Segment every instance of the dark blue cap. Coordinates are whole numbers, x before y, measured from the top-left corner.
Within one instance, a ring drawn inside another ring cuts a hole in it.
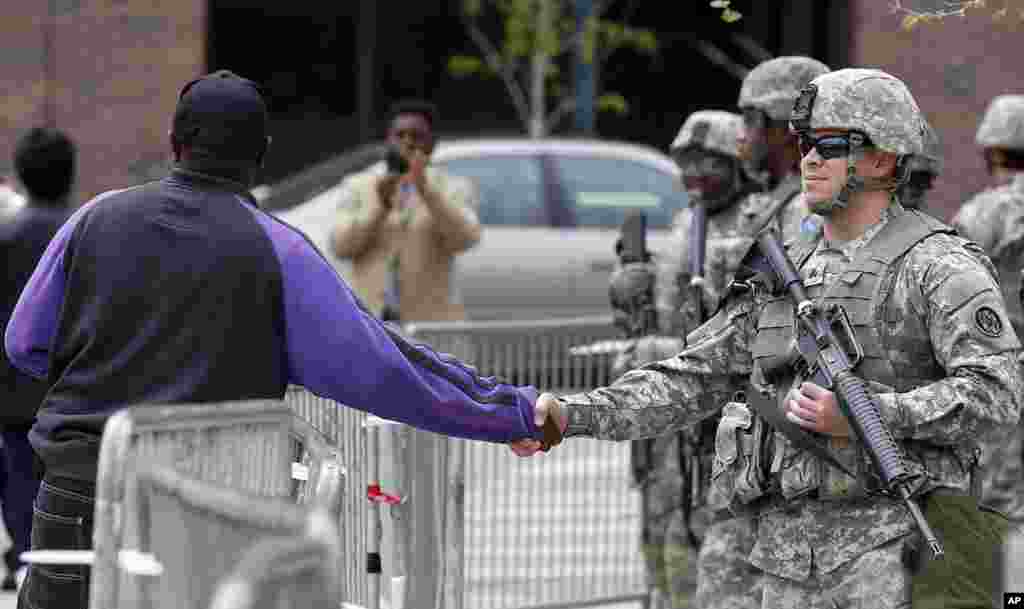
[[[194,154],[224,160],[253,161],[264,148],[268,131],[268,111],[257,84],[226,70],[219,70],[190,82],[182,88],[174,115],[172,128],[175,136],[179,141],[188,145]]]

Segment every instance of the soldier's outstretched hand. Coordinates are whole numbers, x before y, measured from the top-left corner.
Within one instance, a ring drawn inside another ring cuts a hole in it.
[[[568,423],[560,411],[557,400],[553,394],[545,393],[540,395],[534,407],[534,424],[543,431],[543,440],[538,440],[526,438],[510,443],[510,447],[515,454],[521,457],[529,457],[539,452],[546,452],[561,442],[563,435]]]

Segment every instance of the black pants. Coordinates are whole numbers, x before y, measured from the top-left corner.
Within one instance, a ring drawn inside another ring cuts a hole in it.
[[[3,554],[7,570],[13,573],[22,565],[17,556],[30,548],[33,513],[33,503],[38,491],[40,483],[35,454],[28,440],[28,430],[24,429],[6,429],[0,432],[3,444],[3,457],[0,484],[3,519],[13,545]]]
[[[93,484],[76,480],[48,476],[43,479],[35,501],[31,537],[31,549],[59,549],[86,550],[92,548],[93,519],[95,491]],[[37,564],[29,567],[27,577],[19,593],[18,609],[87,609],[90,567],[83,566],[45,565]]]

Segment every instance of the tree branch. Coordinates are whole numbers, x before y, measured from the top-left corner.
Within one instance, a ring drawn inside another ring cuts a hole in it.
[[[734,43],[741,47],[744,51],[758,63],[773,59],[773,54],[759,44],[755,39],[746,34],[740,33],[732,33],[730,37]]]
[[[546,129],[549,134],[563,119],[576,110],[576,101],[574,96],[566,96],[561,100],[559,104],[549,115],[546,121]]]
[[[515,78],[514,68],[502,62],[500,54],[492,43],[487,38],[480,28],[469,19],[463,16],[462,20],[470,37],[480,50],[491,69],[496,73],[506,86],[516,111],[524,127],[528,129],[530,122],[530,112],[525,93]]]
[[[603,48],[599,45],[596,53],[595,62],[601,65],[605,64],[608,60],[611,54],[618,49],[610,47]],[[627,28],[630,19],[635,11],[637,5],[631,0],[626,7],[621,21]],[[604,8],[607,9],[608,5]]]
[[[713,64],[723,69],[738,80],[742,81],[746,76],[750,69],[735,62],[723,51],[718,47],[712,43],[687,33],[683,33],[679,35],[685,40]]]

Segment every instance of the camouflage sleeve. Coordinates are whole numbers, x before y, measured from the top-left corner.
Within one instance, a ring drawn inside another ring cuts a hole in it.
[[[947,378],[904,393],[879,395],[881,407],[898,437],[926,439],[934,443],[950,444],[983,437],[1001,426],[1014,424],[1018,420],[1022,387],[1022,371],[1018,360],[1020,344],[1009,321],[1001,294],[986,258],[979,252],[971,253],[972,244],[961,245],[950,238],[933,238],[912,251],[894,290],[893,299],[909,299],[910,308],[926,319],[935,360],[946,372]]]
[[[585,393],[563,396],[558,399],[568,418],[567,436],[581,435],[610,440],[631,440],[661,435],[689,426],[714,413],[743,386],[752,369],[752,357],[749,349],[756,327],[757,306],[751,293],[745,292],[730,299],[717,315],[690,335],[691,346],[673,358],[652,363],[627,373],[610,386]]]

